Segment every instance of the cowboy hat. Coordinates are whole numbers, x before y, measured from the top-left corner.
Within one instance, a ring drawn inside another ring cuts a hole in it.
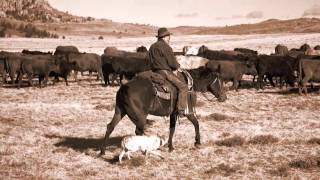
[[[158,31],[158,35],[155,37],[160,38],[162,38],[166,36],[170,36],[172,33],[169,32],[167,28],[159,28]]]

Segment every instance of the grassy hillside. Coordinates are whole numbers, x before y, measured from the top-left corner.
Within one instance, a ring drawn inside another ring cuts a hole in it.
[[[301,19],[282,20],[272,19],[258,23],[254,24],[244,24],[232,26],[220,27],[178,27],[173,29],[174,32],[181,34],[197,34],[201,35],[216,34],[260,34],[283,33],[320,33],[320,19],[314,18],[299,18]]]

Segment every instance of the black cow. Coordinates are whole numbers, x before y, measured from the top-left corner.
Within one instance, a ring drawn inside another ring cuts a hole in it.
[[[263,79],[265,75],[268,79],[273,87],[275,87],[275,85],[272,79],[274,77],[279,77],[286,82],[291,86],[294,86],[294,83],[296,79],[295,73],[298,69],[298,61],[297,59],[290,56],[280,56],[270,55],[272,56],[266,55],[259,55],[257,61],[258,83],[258,89],[261,88],[263,89]],[[280,87],[282,88],[283,84],[281,80],[280,81]]]
[[[309,46],[311,45],[305,44],[304,44],[299,48],[298,49],[296,48],[289,49],[291,50],[288,52],[288,55],[294,58],[298,58],[300,56],[305,54],[307,50],[313,49]]]
[[[305,43],[306,44],[304,44],[300,47],[300,51],[304,51],[304,52],[310,49],[312,49],[310,45]]]
[[[27,74],[30,85],[33,86],[32,81],[33,76],[36,75],[39,77],[39,85],[41,88],[41,82],[44,77],[44,86],[46,86],[50,72],[52,72],[56,75],[64,78],[67,86],[68,84],[67,78],[72,69],[74,69],[76,64],[74,63],[67,62],[67,61],[63,55],[26,55],[21,57],[23,59],[21,62],[21,72],[20,70],[21,75],[19,77],[19,87],[21,86],[21,82],[23,74]]]
[[[300,59],[299,64],[299,82],[300,80],[299,87],[299,93],[302,94],[304,90],[305,94],[307,94],[307,90],[306,86],[309,81],[316,81],[316,82],[320,81],[320,64],[319,57],[315,57],[311,58],[307,58],[309,59],[304,58]]]
[[[12,85],[13,84],[18,82],[17,79],[15,77],[16,74],[19,75],[21,70],[21,63],[22,61],[25,57],[22,53],[12,52],[1,51],[0,54],[1,58],[2,57],[5,67],[6,73],[9,73],[9,76],[11,80]],[[6,77],[6,74],[5,75]],[[17,77],[18,79],[18,76]],[[15,80],[16,79],[16,82]]]
[[[234,48],[234,52],[235,51],[245,54],[254,55],[258,55],[258,52],[247,48]]]
[[[240,52],[234,51],[227,51],[221,50],[223,51],[211,50],[206,47],[204,45],[200,47],[198,52],[198,56],[206,58],[210,60],[215,60],[224,61],[222,60],[231,61],[240,61],[246,63],[249,61],[250,61],[250,65],[252,63],[256,64],[257,56],[258,55],[252,54],[245,54]],[[253,73],[246,73],[247,75],[251,75],[255,78],[253,78],[253,83],[255,79],[256,74],[257,75],[256,71],[250,71]]]
[[[177,51],[172,53],[174,53],[174,56],[183,55],[184,57],[185,53],[183,52],[179,52]]]
[[[257,74],[255,65],[254,63],[249,61],[245,62],[237,61],[229,61],[223,60],[225,61],[209,61],[206,65],[207,68],[215,72],[216,72],[220,73],[222,81],[233,81],[233,84],[232,89],[238,90],[239,83],[242,78],[243,74]]]
[[[6,69],[7,69],[6,66],[6,57],[1,55],[0,56],[0,74],[2,75],[2,79],[1,84],[2,86],[5,82],[6,84],[6,72],[7,74]]]
[[[148,50],[145,46],[141,46],[136,48],[136,52],[139,52],[144,53],[148,52]]]
[[[204,45],[200,47],[198,51],[198,56],[206,58],[210,60],[234,60],[245,61],[249,59],[249,57],[255,56],[256,55],[248,54],[244,54],[240,52],[234,51],[230,51],[220,50],[222,51],[215,50],[211,50],[206,47]]]
[[[48,52],[34,51],[30,51],[26,49],[23,49],[22,52],[23,54],[36,55],[52,55],[52,52],[48,51]]]
[[[75,63],[76,65],[75,70],[74,68],[75,74],[75,79],[77,82],[77,75],[78,71],[82,72],[89,71],[89,81],[91,81],[91,78],[92,72],[97,72],[98,74],[98,80],[100,76],[100,78],[103,79],[102,68],[101,62],[101,58],[98,54],[92,53],[70,53],[67,55],[67,59],[69,63]]]
[[[101,58],[103,70],[103,74],[105,78],[105,82],[107,86],[109,82],[109,74],[115,73],[120,75],[120,80],[122,80],[124,75],[130,79],[137,73],[149,70],[151,69],[150,66],[149,61],[147,57],[147,53],[141,53],[129,52],[113,49],[106,50],[104,55],[103,54]]]
[[[284,56],[288,55],[289,51],[287,47],[283,45],[279,44],[275,47],[275,54],[278,55]]]
[[[24,56],[23,60],[21,63],[21,73],[19,77],[19,83],[18,87],[20,88],[22,80],[23,74],[27,74],[30,85],[33,86],[32,80],[35,74],[39,76],[39,85],[41,88],[41,80],[43,76],[45,80],[44,85],[45,87],[48,81],[49,73],[52,71],[56,72],[60,72],[60,69],[56,60],[55,61],[55,56],[49,55],[30,55],[28,56]]]
[[[79,53],[79,51],[77,47],[73,46],[57,46],[55,51],[54,54],[55,55],[61,54],[65,55],[71,53]]]

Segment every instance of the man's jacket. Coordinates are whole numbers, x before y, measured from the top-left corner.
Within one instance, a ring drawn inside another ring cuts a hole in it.
[[[180,66],[175,57],[172,49],[164,40],[160,39],[150,47],[149,52],[149,56],[151,63],[151,67],[153,71],[160,70],[166,70],[173,71],[179,68]]]

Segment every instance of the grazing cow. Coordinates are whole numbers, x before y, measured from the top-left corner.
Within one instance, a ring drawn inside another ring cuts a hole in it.
[[[91,83],[91,78],[92,72],[98,72],[98,80],[100,76],[100,78],[103,79],[102,67],[101,62],[101,58],[98,54],[92,53],[70,53],[67,55],[67,59],[69,63],[75,63],[76,65],[75,69],[74,70],[75,79],[77,82],[77,75],[78,71],[82,72],[89,71],[89,80]]]
[[[309,81],[320,81],[320,63],[319,59],[314,59],[308,58],[310,59],[300,59],[299,64],[299,81],[300,79],[299,88],[299,93],[302,94],[304,90],[305,94],[307,94],[307,90],[306,86]],[[318,57],[317,57],[315,58],[320,58]]]
[[[258,55],[250,54],[244,54],[240,52],[234,51],[220,51],[210,50],[205,46],[204,45],[199,48],[198,56],[206,58],[210,60],[215,60],[224,61],[222,60],[231,61],[239,61],[247,63],[248,61],[252,61],[252,63],[256,64],[255,60],[256,61],[257,60],[256,56]],[[253,83],[255,79],[256,74],[257,75],[256,71],[249,71],[253,73],[246,73],[247,75],[251,75],[255,78],[253,78]]]
[[[107,85],[109,74],[113,73],[121,75],[120,76],[120,82],[123,78],[123,76],[125,76],[130,79],[136,74],[140,72],[146,71],[151,69],[148,58],[147,57],[147,53],[142,53],[128,52],[119,50],[112,48],[108,49],[105,49],[105,53],[103,54],[101,58],[102,64],[103,69],[102,69],[105,79],[106,86]]]
[[[79,51],[77,47],[73,46],[57,46],[55,51],[54,54],[55,55],[61,54],[66,55],[70,53],[79,53]]]
[[[236,89],[234,90],[238,91],[239,82],[244,74],[257,74],[255,65],[254,63],[249,61],[245,62],[235,61],[229,61],[223,60],[225,61],[209,61],[206,66],[209,69],[215,72],[219,72],[220,76],[223,81],[233,81],[233,85],[231,89]]]
[[[122,152],[120,153],[119,158],[119,163],[122,163],[122,159],[124,155],[127,155],[128,159],[130,159],[130,153],[138,151],[142,151],[146,155],[149,153],[156,155],[162,158],[164,157],[157,151],[158,149],[166,144],[167,144],[167,140],[161,138],[157,136],[147,136],[143,135],[141,136],[128,136],[123,139],[121,143]]]
[[[148,50],[145,46],[141,46],[136,48],[136,52],[139,52],[144,53],[148,52]]]
[[[21,63],[24,58],[25,58],[23,54],[22,53],[10,52],[2,51],[1,50],[0,55],[3,59],[5,67],[6,72],[9,73],[9,76],[11,80],[11,83],[14,84],[15,82],[18,82],[16,78],[16,81],[15,81],[15,77],[16,73],[18,75],[20,74],[21,67]],[[18,76],[16,77],[18,78]]]
[[[44,86],[46,86],[48,81],[49,74],[51,71],[56,72],[60,72],[60,68],[55,57],[56,56],[48,55],[31,55],[27,56],[23,56],[25,57],[21,63],[21,73],[19,77],[19,83],[18,87],[20,88],[22,80],[23,74],[27,74],[29,82],[30,85],[33,86],[32,79],[34,75],[38,75],[39,77],[39,85],[41,88],[41,80],[43,76],[44,78]]]
[[[221,50],[223,51],[211,50],[206,47],[204,45],[200,47],[198,51],[198,56],[206,58],[210,60],[237,60],[244,61],[248,60],[249,55],[246,55],[242,53],[234,51],[229,51]]]
[[[294,58],[297,58],[302,55],[306,54],[306,51],[310,49],[311,49],[310,45],[306,44],[303,44],[299,49],[295,48],[293,48],[289,51],[288,55]]]
[[[258,52],[250,49],[244,48],[236,48],[233,50],[244,54],[254,55],[258,55]]]
[[[34,51],[30,51],[26,49],[23,49],[22,52],[23,54],[36,55],[48,55],[48,54],[52,55],[52,52],[48,51],[48,52]]]
[[[302,55],[305,55],[305,51],[297,50],[295,50],[291,49],[288,53],[287,55],[294,58],[297,58]]]
[[[288,55],[289,51],[287,47],[283,45],[279,44],[275,47],[275,54],[278,55],[284,56]]]
[[[298,69],[298,62],[296,58],[292,58],[291,56],[279,56],[259,55],[258,58],[257,68],[258,76],[258,90],[259,88],[263,89],[263,81],[262,81],[265,75],[266,75],[272,86],[275,87],[275,85],[273,82],[272,77],[279,77],[287,82],[290,86],[294,86],[294,83],[296,79],[295,74],[295,73]],[[281,80],[280,87],[282,88],[283,84]]]

